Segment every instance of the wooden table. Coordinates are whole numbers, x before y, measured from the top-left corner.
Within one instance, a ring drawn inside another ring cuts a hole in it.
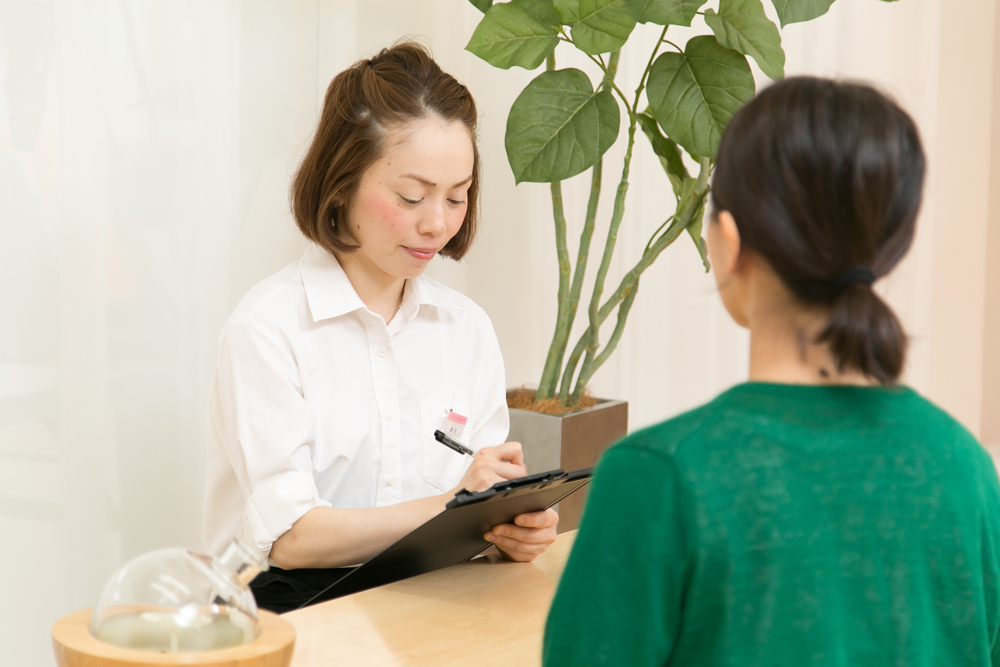
[[[576,534],[575,530],[560,535],[556,543],[532,563],[514,563],[495,555],[281,615],[298,631],[292,667],[363,665],[367,667],[392,666],[509,666],[528,667],[540,664],[543,631],[548,609]]]

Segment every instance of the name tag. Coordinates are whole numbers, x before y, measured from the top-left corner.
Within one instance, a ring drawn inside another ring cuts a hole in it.
[[[460,440],[463,434],[468,418],[457,413],[451,410],[448,410],[441,430],[450,437]]]

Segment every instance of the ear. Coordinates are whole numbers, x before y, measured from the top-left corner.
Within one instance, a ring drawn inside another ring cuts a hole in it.
[[[725,275],[736,273],[740,269],[741,246],[741,237],[734,218],[729,211],[722,210],[717,213],[715,224],[719,227],[713,236],[717,247],[713,253],[713,264],[719,272]]]

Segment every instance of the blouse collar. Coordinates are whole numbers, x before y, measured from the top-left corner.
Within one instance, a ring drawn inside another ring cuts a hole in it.
[[[311,243],[300,261],[300,273],[306,295],[307,302],[314,322],[340,316],[359,310],[368,310],[357,294],[335,256],[319,246]],[[392,321],[401,320],[400,325],[413,320],[422,305],[448,309],[462,310],[462,306],[451,291],[426,276],[420,276],[406,280],[400,311]]]

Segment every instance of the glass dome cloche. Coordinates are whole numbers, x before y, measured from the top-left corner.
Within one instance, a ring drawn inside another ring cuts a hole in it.
[[[188,653],[220,649],[251,643],[259,634],[258,610],[248,583],[261,571],[267,569],[244,545],[235,540],[218,560],[180,548],[161,549],[139,556],[122,567],[108,582],[92,615],[89,631],[97,639],[117,646],[161,653]]]

